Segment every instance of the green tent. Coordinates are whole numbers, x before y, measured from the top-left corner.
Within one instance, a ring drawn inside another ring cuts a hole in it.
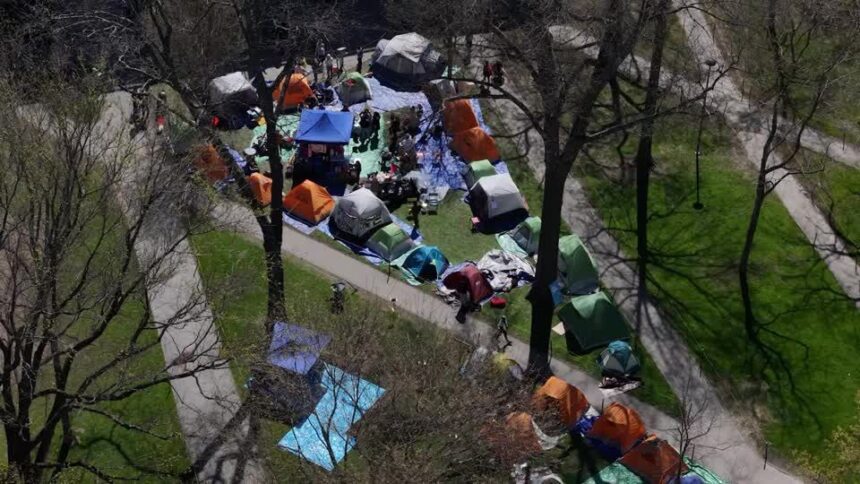
[[[541,221],[540,217],[532,216],[520,223],[510,235],[518,245],[530,255],[537,253],[541,229]]]
[[[567,344],[569,351],[576,354],[584,354],[598,348],[604,347],[614,340],[630,340],[629,332],[623,317],[614,304],[604,292],[598,292],[593,294],[575,297],[559,309],[558,316],[564,325]]]
[[[467,187],[467,189],[471,189],[477,181],[484,177],[496,175],[497,173],[493,165],[487,160],[481,160],[470,163],[464,176]]]
[[[582,242],[577,236],[572,234],[561,238],[559,244],[558,267],[566,292],[570,294],[587,294],[593,292],[598,287],[598,274],[593,260]]]
[[[408,234],[396,224],[390,223],[377,230],[368,240],[366,244],[367,248],[378,254],[387,261],[393,260],[399,257],[413,248],[414,244]]]
[[[350,72],[344,79],[335,89],[342,103],[347,106],[361,103],[372,99],[372,90],[367,80],[359,72]]]

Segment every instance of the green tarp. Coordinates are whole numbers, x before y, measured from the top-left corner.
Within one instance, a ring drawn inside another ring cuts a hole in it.
[[[643,480],[623,465],[616,462],[601,470],[598,474],[581,483],[583,484],[645,484]]]
[[[487,160],[479,160],[481,161],[476,161],[469,164],[465,177],[466,184],[469,189],[479,180],[484,177],[495,175],[497,174],[494,166]]]
[[[593,260],[581,240],[574,234],[560,238],[559,243],[559,258],[558,263],[563,283],[568,294],[586,294],[592,292],[598,285],[598,274]]]
[[[614,304],[604,292],[598,292],[590,295],[574,297],[558,311],[558,315],[564,325],[568,349],[571,353],[582,354],[603,347],[615,340],[630,340],[629,331],[622,316]]]

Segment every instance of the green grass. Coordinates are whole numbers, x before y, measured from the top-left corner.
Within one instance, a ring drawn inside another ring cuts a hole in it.
[[[804,450],[825,461],[830,457],[822,449],[822,443],[838,425],[854,420],[856,409],[852,400],[860,384],[860,372],[848,370],[857,367],[854,355],[860,341],[860,316],[851,303],[828,296],[827,291],[841,291],[830,273],[816,255],[777,198],[772,195],[765,203],[753,253],[752,279],[754,307],[757,317],[780,336],[764,333],[763,340],[787,360],[794,386],[789,383],[788,372],[762,366],[762,358],[745,338],[736,269],[754,193],[753,177],[731,157],[732,133],[723,126],[714,126],[705,132],[702,197],[705,207],[701,212],[692,209],[694,178],[692,155],[695,150],[695,125],[682,118],[660,122],[655,140],[655,165],[650,197],[649,243],[658,256],[657,265],[652,265],[653,292],[663,310],[682,334],[712,379],[722,388],[725,400],[744,415],[752,414],[763,429],[764,436],[784,457]],[[621,229],[615,233],[628,254],[635,254],[634,188],[617,184],[594,166],[579,164],[576,172],[584,181],[593,204],[599,208],[606,224]],[[635,140],[626,149],[631,153]],[[808,348],[808,358],[801,344]]]
[[[851,241],[856,245],[860,244],[860,217],[856,216],[860,208],[860,170],[843,165],[837,162],[824,160],[822,156],[807,152],[805,154],[820,164],[821,170],[799,178],[813,197],[814,201],[823,213],[830,215],[835,230],[842,235],[844,239]]]

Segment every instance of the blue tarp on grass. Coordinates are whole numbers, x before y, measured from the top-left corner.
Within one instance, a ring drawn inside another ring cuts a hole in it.
[[[355,438],[348,435],[349,428],[363,416],[383,394],[385,390],[368,381],[347,373],[332,365],[326,364],[323,372],[321,385],[327,390],[312,414],[299,425],[290,430],[279,442],[278,446],[330,471],[338,464],[355,445]]]
[[[331,336],[300,326],[279,321],[274,326],[268,356],[268,360],[271,364],[289,371],[302,375],[306,374],[317,361],[322,351],[331,341]]]

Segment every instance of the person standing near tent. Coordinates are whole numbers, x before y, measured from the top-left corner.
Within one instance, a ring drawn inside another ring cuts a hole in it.
[[[484,63],[483,68],[483,81],[486,83],[490,83],[493,72],[493,68],[488,60],[487,59]]]
[[[356,51],[356,56],[357,66],[356,70],[359,74],[360,73],[362,72],[363,62],[363,49],[359,47]]]
[[[410,218],[413,222],[413,232],[412,237],[413,239],[417,237],[417,233],[419,229],[419,219],[421,211],[421,205],[420,201],[417,197],[411,207],[409,213]]]
[[[333,75],[335,62],[334,58],[329,54],[324,58],[324,63],[326,71],[326,80],[331,80]]]
[[[497,60],[494,64],[492,68],[493,78],[493,85],[500,86],[504,85],[505,79],[505,73],[503,65],[501,60]]]
[[[390,133],[389,152],[396,153],[398,145],[401,123],[399,116],[393,114],[390,119],[389,128]]]
[[[379,137],[379,133],[381,126],[381,116],[379,112],[374,112],[372,116],[371,123],[371,139],[375,140],[378,144]]]
[[[359,115],[360,139],[360,143],[364,144],[366,140],[370,137],[372,115],[368,107],[366,106]]]

